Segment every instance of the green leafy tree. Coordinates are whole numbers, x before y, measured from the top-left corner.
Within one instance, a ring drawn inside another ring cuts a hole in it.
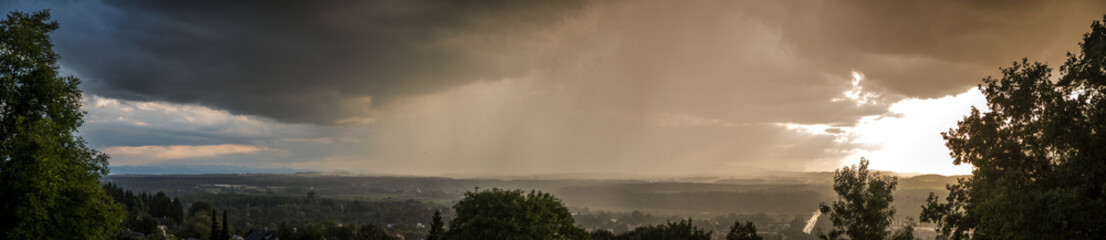
[[[387,240],[398,239],[395,237],[390,235],[383,229],[378,226],[371,224],[366,224],[359,229],[359,235],[362,239],[375,240]]]
[[[444,224],[441,218],[440,211],[435,211],[433,216],[428,235],[426,239],[429,240],[440,240],[444,231]]]
[[[209,239],[211,229],[210,224],[212,220],[208,213],[202,212],[198,212],[192,215],[183,223],[179,225],[175,233],[178,236],[184,238]],[[196,207],[196,204],[191,205]]]
[[[490,190],[482,191],[478,190],[465,193],[465,197],[453,207],[457,215],[449,224],[450,228],[444,235],[444,239],[587,239],[587,232],[575,226],[574,220],[560,200],[550,194],[536,191],[532,191],[527,194],[519,190],[502,190],[494,188]]]
[[[675,222],[671,222],[661,225],[653,225],[640,227],[628,232],[615,236],[615,239],[624,240],[665,240],[670,239],[693,240],[710,240],[712,232],[704,230],[694,226],[691,219]]]
[[[604,229],[597,229],[589,233],[589,239],[592,240],[610,240],[615,239],[615,234],[612,232],[608,230]]]
[[[726,236],[726,240],[762,240],[763,238],[758,234],[755,226],[752,222],[748,221],[744,224],[740,223],[739,221],[735,221],[733,225],[730,227],[729,231]]]
[[[868,171],[869,160],[861,158],[860,164],[835,170],[833,190],[838,194],[838,198],[831,205],[821,204],[819,209],[823,215],[827,213],[834,227],[827,235],[821,235],[822,239],[838,239],[845,235],[851,239],[887,239],[891,234],[890,229],[896,209],[890,206],[894,199],[892,194],[897,184],[897,178],[892,176],[885,176]]]
[[[921,221],[935,223],[942,239],[1106,239],[1106,182],[1106,71],[1106,29],[1100,21],[1091,24],[1091,32],[1084,35],[1080,53],[1068,53],[1068,59],[1060,69],[1058,81],[1052,82],[1052,70],[1047,65],[1024,60],[1002,69],[1002,78],[985,78],[979,88],[986,97],[989,112],[973,108],[970,115],[961,120],[956,127],[942,134],[951,153],[954,164],[970,164],[975,167],[971,175],[947,186],[948,193],[943,200],[931,192],[921,216]]]
[[[108,172],[108,156],[88,147],[83,139],[75,133],[82,124],[84,112],[80,110],[82,92],[78,89],[79,79],[69,76],[60,76],[57,71],[59,55],[54,52],[49,34],[60,26],[50,19],[50,14],[46,11],[27,13],[15,11],[10,13],[0,23],[0,197],[0,239],[105,239],[118,235],[124,215],[123,208],[114,202],[100,186],[99,178]]]

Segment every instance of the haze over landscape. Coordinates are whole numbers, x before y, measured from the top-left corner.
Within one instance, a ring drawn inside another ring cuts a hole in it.
[[[1105,7],[1103,1],[1031,1],[1002,3],[949,1],[892,3],[859,1],[556,1],[538,3],[506,1],[349,1],[298,3],[270,2],[264,7],[238,2],[135,2],[113,1],[50,2],[4,1],[0,6],[4,11],[48,9],[63,26],[53,34],[62,72],[83,79],[85,123],[80,132],[93,147],[111,155],[112,166],[205,165],[316,170],[377,174],[478,176],[492,174],[626,174],[642,176],[739,175],[762,172],[828,171],[867,156],[875,170],[951,175],[970,173],[970,166],[954,166],[939,133],[948,130],[974,106],[983,106],[984,98],[974,87],[985,77],[1021,57],[1059,64]]]
[[[659,1],[370,0],[366,1],[16,1],[0,3],[0,113],[0,239],[257,240],[723,240],[1106,239],[1106,106],[1106,1],[888,1],[840,0],[727,1],[719,0]]]

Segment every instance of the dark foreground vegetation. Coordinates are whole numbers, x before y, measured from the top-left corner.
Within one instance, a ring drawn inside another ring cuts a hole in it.
[[[464,191],[456,202],[450,199],[458,193],[397,187],[403,199],[371,194],[396,190],[383,189],[348,196],[301,186],[304,195],[289,193],[287,188],[221,184],[188,188],[194,193],[184,197],[179,190],[151,191],[136,190],[114,182],[102,186],[99,180],[106,174],[107,156],[87,146],[76,130],[83,123],[77,78],[58,75],[58,55],[53,52],[49,33],[59,27],[45,11],[33,13],[12,12],[0,24],[0,185],[0,239],[229,239],[236,235],[254,239],[712,239],[812,238],[812,234],[795,234],[802,220],[797,217],[784,227],[759,227],[757,220],[719,220],[665,219],[664,223],[632,222],[655,217],[637,212],[605,220],[588,210],[570,211],[559,198],[548,192],[492,189]],[[947,191],[929,194],[919,214],[905,213],[895,206],[900,179],[867,170],[867,161],[834,171],[831,196],[819,200],[819,190],[786,192],[757,190],[754,183],[736,186],[745,190],[719,194],[727,185],[673,183],[669,185],[623,185],[626,189],[643,188],[699,187],[713,191],[676,193],[691,196],[684,198],[662,192],[632,191],[603,194],[594,184],[562,189],[570,198],[596,198],[627,203],[621,206],[704,211],[755,206],[785,214],[805,211],[804,207],[790,208],[771,204],[813,204],[806,201],[830,200],[817,208],[832,224],[811,232],[823,239],[913,239],[918,225],[910,221],[897,221],[896,215],[919,216],[920,221],[935,228],[938,239],[1106,239],[1106,146],[1106,45],[1106,27],[1096,21],[1076,52],[1059,69],[1060,75],[1054,82],[1049,66],[1024,60],[1002,70],[1001,78],[986,78],[980,88],[988,100],[987,111],[977,110],[944,135],[956,164],[973,164],[973,174],[947,185]],[[792,201],[764,201],[757,197],[803,198]],[[708,226],[729,226],[725,231],[703,228],[702,221]],[[724,205],[731,199],[749,204]]]

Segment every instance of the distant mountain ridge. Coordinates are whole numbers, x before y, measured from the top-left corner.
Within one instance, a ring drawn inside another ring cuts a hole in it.
[[[264,168],[237,166],[203,165],[129,165],[127,166],[110,166],[110,175],[159,175],[182,174],[188,175],[195,174],[287,174],[305,172],[309,172],[313,170],[285,168]]]

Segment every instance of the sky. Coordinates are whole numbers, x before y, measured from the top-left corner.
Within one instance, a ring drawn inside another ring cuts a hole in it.
[[[798,171],[828,171],[869,158],[873,170],[951,175],[970,173],[970,166],[954,166],[940,135],[975,107],[986,110],[985,99],[974,87],[1021,57],[1058,67],[1077,46],[1092,21],[1104,19],[1106,1],[873,1],[793,0],[771,1],[496,1],[275,1],[253,2],[193,1],[17,1],[0,2],[3,11],[48,9],[62,27],[52,35],[63,73],[81,78],[87,120],[79,132],[92,146],[110,155],[113,166],[170,165],[216,165],[346,171],[365,174],[444,175],[626,174],[643,176],[732,175]]]

